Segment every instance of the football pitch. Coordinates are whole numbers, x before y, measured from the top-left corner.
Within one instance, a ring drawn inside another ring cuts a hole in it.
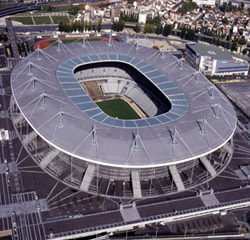
[[[128,103],[121,99],[110,99],[112,100],[108,100],[100,102],[96,102],[97,105],[107,114],[115,118],[122,119],[140,119],[140,118],[137,114],[130,106]]]

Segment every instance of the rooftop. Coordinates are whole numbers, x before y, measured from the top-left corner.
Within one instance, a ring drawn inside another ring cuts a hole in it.
[[[213,59],[218,60],[231,60],[233,59],[231,55],[228,51],[224,51],[215,46],[198,43],[194,43],[196,44],[188,44],[188,45],[190,48],[201,56],[209,56]]]

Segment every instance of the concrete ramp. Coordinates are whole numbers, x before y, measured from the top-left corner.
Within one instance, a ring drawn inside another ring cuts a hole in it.
[[[128,208],[120,209],[120,212],[124,221],[126,222],[137,221],[141,219],[140,215],[136,207],[130,207],[132,208]]]
[[[211,164],[209,160],[208,161],[207,157],[201,157],[200,159],[203,164],[208,171],[212,177],[215,177],[217,174],[214,168]]]
[[[19,114],[19,115],[13,118],[14,125],[15,124],[16,124],[22,121],[23,121],[24,118],[22,114]]]
[[[180,175],[178,171],[176,166],[174,165],[170,166],[169,165],[169,170],[174,182],[176,186],[178,191],[182,191],[185,190],[185,187],[182,180]]]
[[[29,134],[25,135],[23,139],[23,143],[24,145],[28,145],[28,143],[32,141],[37,135],[35,131],[30,132]]]
[[[95,165],[89,164],[86,170],[80,186],[80,189],[83,191],[87,192],[91,183],[92,180],[94,176],[95,170]]]
[[[140,198],[142,197],[141,188],[139,173],[139,171],[137,170],[132,170],[131,172],[132,186],[133,190],[133,194],[134,198]]]
[[[40,165],[41,168],[46,168],[47,165],[58,155],[60,151],[56,149],[54,149],[52,150],[46,154],[44,158],[41,160]]]

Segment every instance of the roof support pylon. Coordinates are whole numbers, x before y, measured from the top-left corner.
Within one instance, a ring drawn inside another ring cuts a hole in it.
[[[42,100],[41,105],[41,109],[45,109],[46,106],[45,101],[45,97],[47,96],[46,93],[43,92],[41,95],[41,99],[42,97],[41,102]]]
[[[62,118],[63,116],[63,112],[62,111],[58,113],[58,123],[57,127],[59,128],[63,128],[64,126]]]
[[[217,104],[213,105],[211,107],[214,114],[214,117],[218,119],[219,117],[218,113],[219,115],[219,110],[221,107],[221,105]]]
[[[183,69],[183,63],[184,59],[182,57],[178,62],[179,69],[182,71]]]
[[[214,94],[215,90],[214,86],[213,86],[209,88],[208,91],[209,95],[211,99],[214,99]]]
[[[139,150],[140,148],[140,142],[139,144],[140,141],[138,131],[135,136],[134,134],[134,148],[135,150]]]
[[[205,134],[206,132],[206,121],[203,117],[203,119],[197,120],[197,123],[199,127],[200,131],[201,134]]]
[[[96,129],[95,124],[92,129],[92,143],[96,143]]]
[[[32,62],[31,63],[29,58],[28,69],[28,75],[31,76],[32,74],[31,70],[33,65]]]
[[[194,78],[196,83],[199,83],[200,81],[200,72],[198,69],[194,74]]]
[[[176,138],[177,133],[176,126],[173,130],[169,130],[170,138],[171,138],[171,142],[172,144],[176,144],[177,143]]]

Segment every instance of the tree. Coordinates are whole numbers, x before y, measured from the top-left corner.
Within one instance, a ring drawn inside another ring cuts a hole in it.
[[[141,27],[138,22],[134,28],[134,30],[137,34],[138,33],[141,31]]]
[[[225,2],[223,2],[223,7],[222,8],[223,12],[226,12],[228,7],[228,4]]]
[[[157,35],[162,34],[162,32],[163,28],[161,24],[157,24],[156,29],[155,31]]]
[[[68,10],[69,14],[74,15],[76,15],[78,13],[79,9],[79,7],[77,6],[73,6]]]
[[[221,40],[219,36],[217,39],[216,45],[219,46],[221,45]]]
[[[245,55],[247,54],[247,48],[246,48],[242,50],[242,54]]]
[[[152,24],[157,25],[161,23],[161,20],[159,15],[158,15],[153,18],[152,15],[148,14],[150,15],[147,15],[146,22],[148,24]]]
[[[216,44],[216,39],[214,35],[212,39],[212,44],[216,45],[214,44]]]
[[[165,24],[163,30],[162,34],[164,35],[162,36],[169,36],[171,34],[173,26],[168,24]]]
[[[227,18],[225,16],[222,20],[222,23],[225,24],[229,24],[229,22]]]
[[[128,14],[124,12],[121,12],[120,14],[119,21],[130,22],[138,22],[138,20],[139,14],[133,13]]]
[[[238,42],[240,45],[245,45],[247,43],[244,36],[240,38]]]
[[[181,31],[180,36],[182,39],[185,38],[186,34],[186,28],[184,27],[182,27]]]
[[[60,22],[59,25],[59,31],[62,32],[66,32],[66,24],[64,22]]]
[[[144,27],[144,33],[153,33],[154,29],[153,25],[152,24],[148,24],[146,23]]]
[[[123,31],[125,25],[123,21],[114,21],[112,27],[113,30],[119,32]]]
[[[96,25],[96,28],[95,29],[99,32],[101,32],[102,26],[102,21],[100,18]]]
[[[52,10],[52,6],[50,4],[49,6],[45,6],[43,9],[44,11],[51,12]]]
[[[193,41],[196,39],[196,35],[194,30],[190,29],[188,29],[186,35],[186,39]]]
[[[234,40],[232,43],[231,47],[231,51],[236,51],[238,47],[238,43],[237,40]]]

